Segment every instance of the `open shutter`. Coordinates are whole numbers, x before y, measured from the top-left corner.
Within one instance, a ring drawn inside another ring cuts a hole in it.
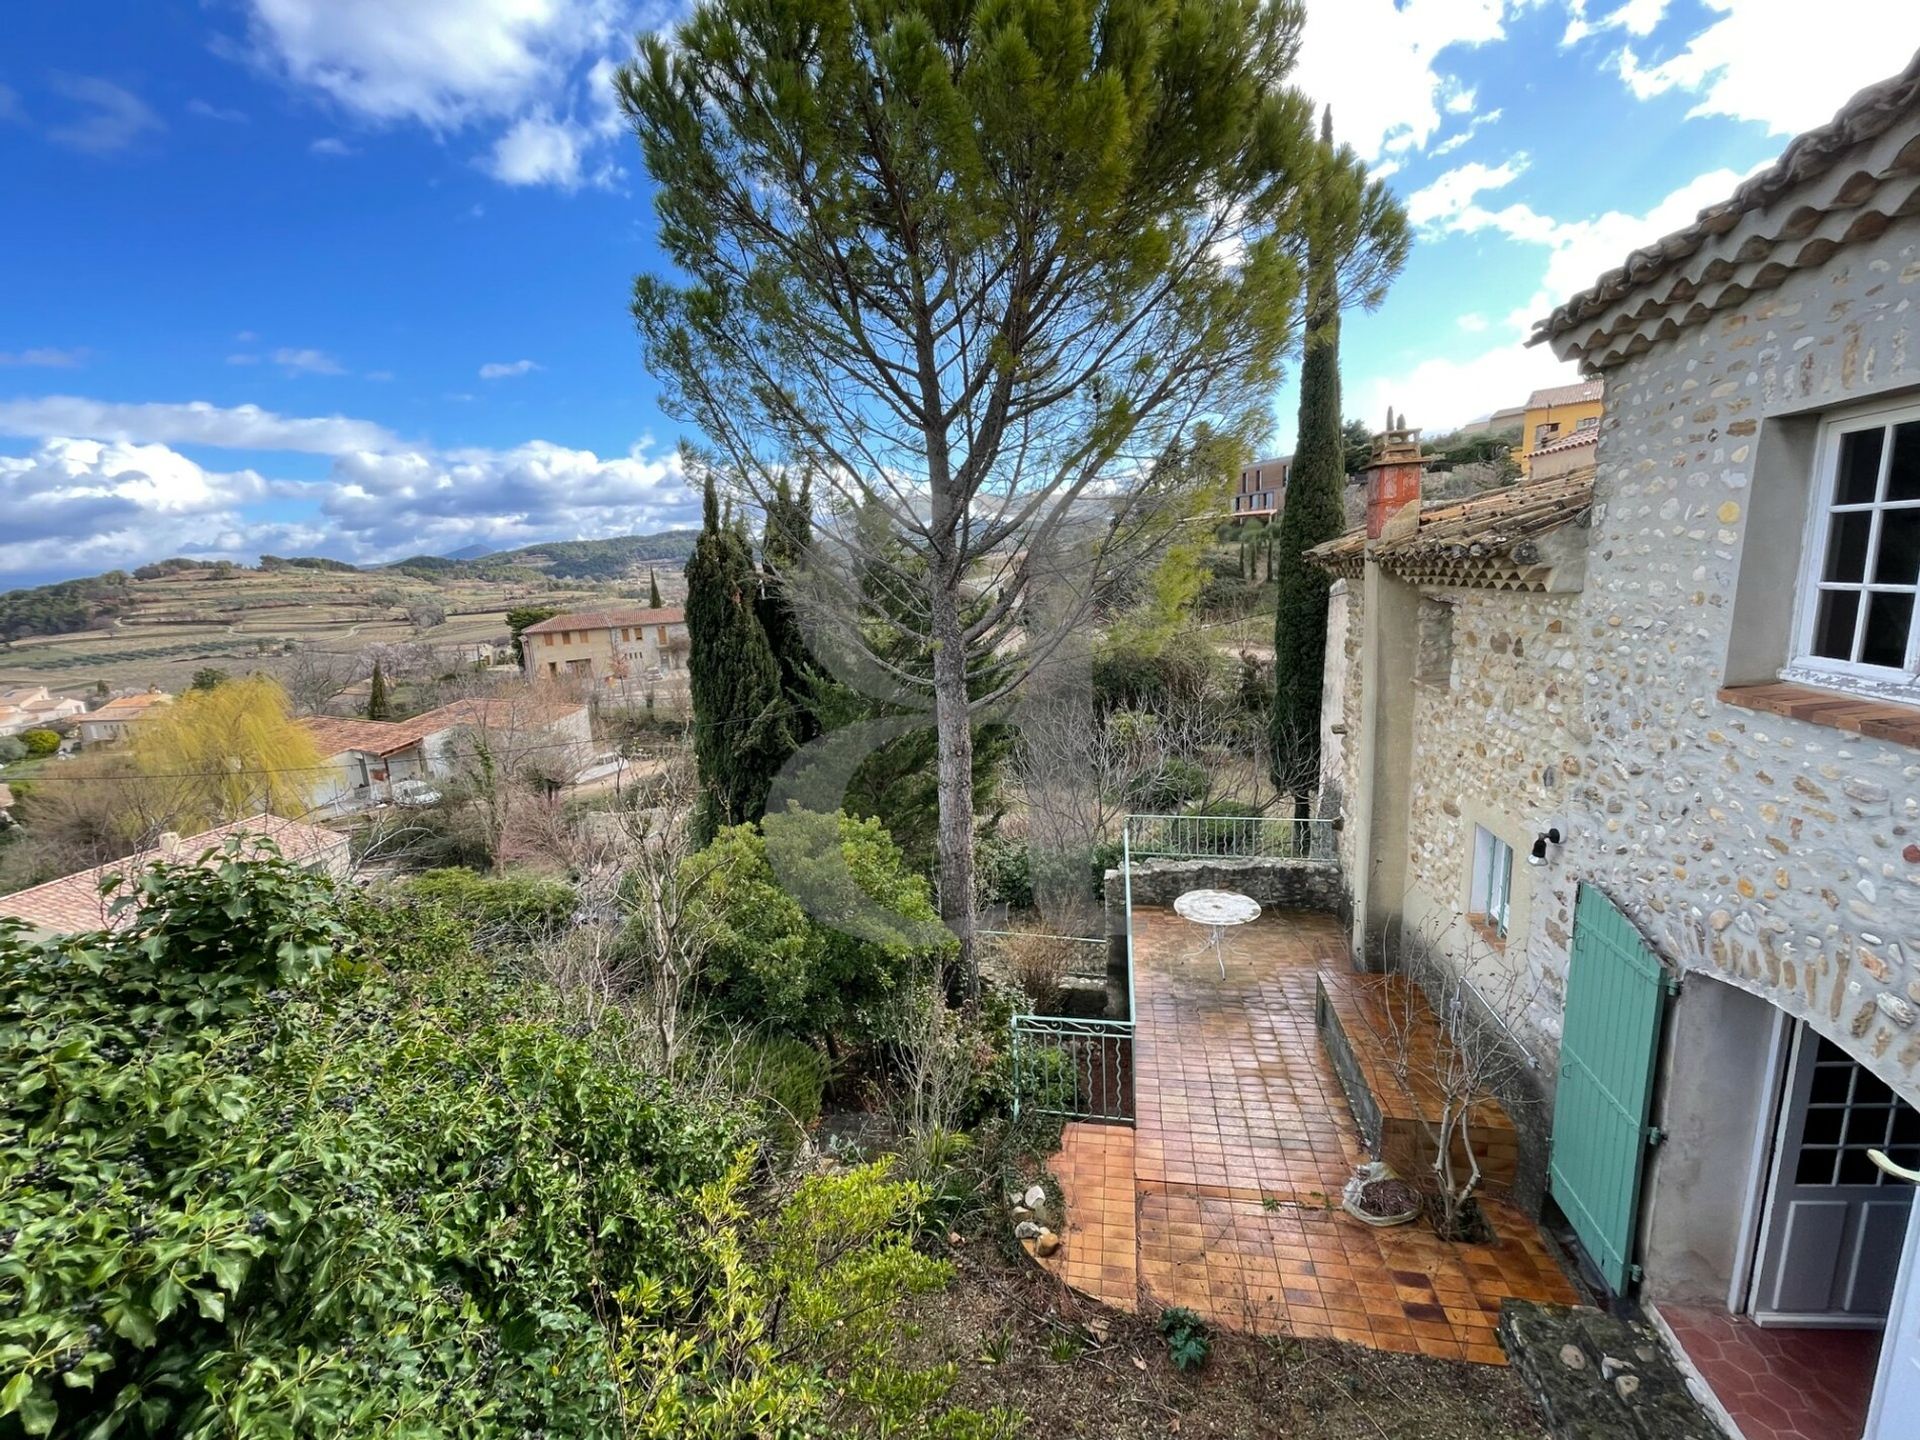
[[[1649,1121],[1664,1006],[1670,982],[1666,969],[1630,922],[1600,890],[1582,883],[1578,893],[1553,1124],[1550,1175],[1552,1193],[1612,1292],[1622,1295],[1639,1273],[1632,1260],[1646,1152],[1656,1136]]]

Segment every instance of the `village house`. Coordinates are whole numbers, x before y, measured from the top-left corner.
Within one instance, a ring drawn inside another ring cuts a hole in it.
[[[1538,337],[1606,383],[1591,465],[1457,505],[1422,510],[1410,434],[1382,436],[1367,475],[1367,527],[1315,552],[1342,579],[1328,655],[1340,852],[1356,957],[1369,965],[1416,946],[1464,974],[1526,1062],[1509,1107],[1547,1210],[1569,1224],[1596,1283],[1645,1303],[1736,1432],[1908,1440],[1920,1411],[1920,1221],[1911,1184],[1877,1160],[1920,1169],[1920,509],[1920,57],[1900,77],[1869,89],[1690,226],[1637,253],[1542,322]]]
[[[528,679],[573,680],[596,686],[618,685],[628,681],[684,676],[690,645],[683,609],[675,608],[629,607],[561,614],[528,627],[521,635]]]
[[[1583,432],[1597,433],[1604,411],[1605,386],[1603,381],[1595,379],[1533,391],[1527,400],[1521,420],[1522,437],[1517,458],[1523,478],[1532,478],[1537,457],[1559,442],[1571,440]],[[1587,463],[1591,464],[1591,452],[1587,452]]]
[[[125,886],[103,895],[101,885],[113,877],[131,878],[159,863],[189,864],[209,855],[209,864],[226,855],[229,842],[237,841],[241,856],[259,856],[270,847],[285,859],[305,869],[323,871],[337,880],[347,875],[349,863],[349,840],[343,833],[269,814],[261,814],[186,837],[171,833],[160,836],[157,844],[128,857],[0,897],[0,917],[21,921],[29,931],[49,936],[110,928],[115,922],[113,908]]]
[[[79,734],[84,745],[119,743],[129,738],[134,728],[152,714],[157,707],[173,703],[173,695],[157,690],[114,697],[99,708],[79,718]]]
[[[1291,455],[1257,462],[1241,468],[1232,500],[1231,517],[1237,524],[1252,520],[1269,520],[1278,514],[1283,504],[1291,460]]]
[[[50,693],[47,686],[13,686],[0,688],[0,735],[15,735],[30,729],[43,728],[85,713],[85,703],[79,699]]]
[[[301,720],[331,767],[312,799],[317,813],[343,814],[424,794],[454,772],[459,740],[464,732],[494,737],[496,747],[537,765],[544,772],[559,775],[582,768],[592,756],[592,739],[587,706],[578,702],[545,695],[525,694],[457,701],[397,723],[326,715]]]

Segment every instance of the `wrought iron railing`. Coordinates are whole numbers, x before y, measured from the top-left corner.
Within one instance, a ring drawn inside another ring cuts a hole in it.
[[[1126,850],[1131,861],[1149,858],[1266,858],[1332,860],[1337,856],[1334,823],[1328,819],[1298,819],[1276,816],[1136,815],[1126,817]]]
[[[1064,968],[1063,976],[1082,980],[1105,977],[1108,940],[1098,937],[1058,935],[1041,931],[1023,931],[976,928],[975,934],[990,945],[1004,950],[1008,948],[1006,942],[1033,939],[1059,945],[1068,951],[1070,958]]]
[[[1012,1057],[1015,1115],[1023,1110],[1073,1119],[1131,1124],[1134,1119],[1133,1064],[1133,1025],[1131,1021],[1019,1014],[1012,1017]]]

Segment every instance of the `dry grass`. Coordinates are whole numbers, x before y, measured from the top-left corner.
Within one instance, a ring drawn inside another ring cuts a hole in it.
[[[949,1290],[914,1303],[915,1360],[955,1362],[960,1373],[954,1399],[974,1406],[1014,1406],[1028,1417],[1022,1435],[1110,1440],[1174,1436],[1189,1440],[1542,1440],[1546,1433],[1521,1382],[1507,1369],[1368,1350],[1334,1341],[1270,1339],[1215,1331],[1211,1356],[1201,1369],[1185,1376],[1174,1370],[1152,1318],[1117,1313],[1067,1290],[1024,1258],[1007,1258],[990,1238],[974,1237],[954,1249],[958,1278]]]
[[[1058,936],[1040,933],[1019,933],[998,937],[996,942],[1001,959],[1009,977],[1027,997],[1035,1013],[1051,1013],[1058,1004],[1065,981],[1077,964],[1086,961],[1085,946]]]

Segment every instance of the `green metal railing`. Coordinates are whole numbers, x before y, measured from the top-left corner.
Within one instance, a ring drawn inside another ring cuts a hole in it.
[[[1266,858],[1332,860],[1336,858],[1336,837],[1331,819],[1297,819],[1271,816],[1131,815],[1127,816],[1124,847],[1130,858]]]
[[[1133,1025],[1132,1021],[1020,1014],[1012,1017],[1012,1054],[1015,1116],[1023,1109],[1072,1119],[1131,1124],[1134,1119],[1133,1068]]]

